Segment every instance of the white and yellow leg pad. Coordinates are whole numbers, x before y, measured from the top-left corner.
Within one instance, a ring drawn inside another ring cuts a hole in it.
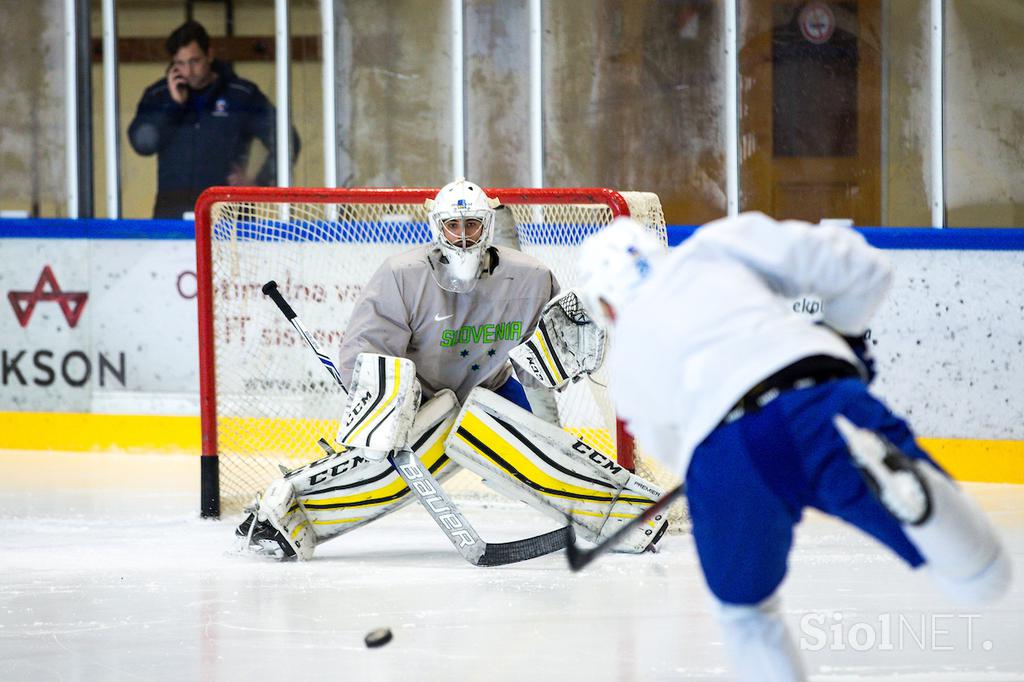
[[[415,498],[387,460],[375,460],[366,457],[367,451],[356,448],[325,457],[287,474],[284,480],[293,491],[293,501],[286,513],[304,517],[318,544],[375,520],[402,507]],[[439,482],[445,480],[460,469],[444,453],[444,442],[458,415],[458,403],[452,391],[442,390],[421,407],[409,432],[409,447]]]
[[[344,417],[336,438],[337,442],[347,447],[362,448],[378,453],[375,458],[383,459],[389,451],[405,447],[408,443],[409,433],[419,407],[421,390],[413,362],[408,359],[371,353],[359,353],[353,371],[353,378]]]
[[[294,490],[288,480],[282,478],[271,483],[259,501],[256,521],[267,521],[280,532],[299,560],[307,560],[312,557],[317,540],[307,517],[303,510],[296,502]]]
[[[580,536],[592,542],[598,542],[641,513],[663,494],[659,488],[629,472],[613,461],[567,432],[546,422],[490,391],[477,387],[471,392],[445,445],[446,452],[455,462],[481,476],[485,484],[502,494],[521,501],[560,521],[569,519]],[[641,552],[660,536],[668,519],[659,516],[647,524],[642,525],[619,546],[619,550]]]

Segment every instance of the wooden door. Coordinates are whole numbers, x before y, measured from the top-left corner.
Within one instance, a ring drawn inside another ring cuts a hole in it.
[[[881,153],[880,0],[744,0],[740,6],[741,45],[740,54],[740,112],[741,210],[761,210],[779,218],[797,218],[816,221],[822,218],[852,218],[857,225],[878,225],[880,219]]]

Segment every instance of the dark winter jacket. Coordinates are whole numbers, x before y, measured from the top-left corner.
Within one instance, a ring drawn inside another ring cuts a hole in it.
[[[127,135],[134,150],[141,155],[158,154],[158,185],[154,218],[181,218],[183,212],[191,211],[199,194],[208,187],[228,184],[228,176],[236,166],[245,169],[253,138],[258,138],[268,150],[268,155],[254,182],[260,185],[272,184],[276,178],[275,155],[275,109],[254,83],[236,76],[228,64],[214,61],[212,67],[219,77],[204,90],[191,91],[185,105],[179,105],[171,98],[166,81],[162,79],[147,88],[140,101]],[[299,146],[298,135],[292,128],[292,161],[297,157]]]

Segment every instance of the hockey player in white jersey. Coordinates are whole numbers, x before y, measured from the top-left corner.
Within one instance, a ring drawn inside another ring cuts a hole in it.
[[[744,680],[804,680],[800,661],[779,613],[776,591],[784,578],[795,527],[804,507],[814,507],[853,524],[886,545],[912,567],[926,567],[942,590],[953,597],[979,603],[1004,594],[1010,582],[1010,561],[986,518],[917,444],[909,427],[867,390],[874,369],[863,343],[863,335],[891,280],[888,260],[851,228],[774,220],[758,212],[708,223],[668,256],[629,219],[618,221],[587,241],[581,255],[583,298],[616,329],[608,363],[613,401],[640,445],[685,477],[693,534],[706,582],[719,603],[719,616],[733,663]],[[789,301],[801,294],[818,294],[823,300],[824,325],[791,312]]]
[[[434,200],[426,202],[433,241],[386,260],[363,289],[347,326],[337,369],[349,394],[348,412],[335,443],[349,448],[287,474],[268,488],[259,507],[236,531],[250,544],[309,559],[316,545],[396,510],[410,500],[409,490],[384,458],[386,451],[369,448],[382,432],[408,433],[407,441],[385,447],[408,447],[440,482],[464,465],[482,476],[486,484],[563,522],[568,515],[582,536],[595,541],[622,519],[636,515],[655,500],[661,491],[620,469],[600,453],[594,455],[565,432],[533,416],[524,388],[515,376],[508,356],[547,320],[563,319],[558,282],[545,264],[516,250],[492,244],[496,203],[475,183],[460,179],[442,188]],[[626,549],[640,552],[659,538],[665,523],[661,520],[638,534]],[[575,376],[596,369],[597,361],[575,365]],[[579,337],[589,339],[590,357],[600,358],[594,337],[582,332]],[[553,342],[548,355],[556,358],[560,348]],[[383,405],[407,407],[385,412]],[[567,360],[577,349],[564,351]],[[406,381],[414,371],[416,382]]]

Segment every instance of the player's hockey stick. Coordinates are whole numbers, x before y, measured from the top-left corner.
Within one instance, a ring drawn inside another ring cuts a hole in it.
[[[672,503],[676,497],[685,492],[685,484],[681,484],[665,494],[642,513],[628,522],[611,535],[596,545],[588,549],[580,547],[574,540],[569,542],[566,547],[568,561],[572,571],[579,571],[599,556],[611,549],[617,544],[629,533],[638,526],[649,521],[660,513]]]
[[[426,467],[422,466],[411,450],[405,449],[389,453],[388,461],[463,557],[473,565],[484,566],[497,566],[531,559],[559,550],[573,543],[575,535],[570,525],[533,537],[504,543],[488,543],[482,539]],[[312,336],[308,332],[281,293],[276,282],[271,280],[262,287],[263,293],[270,297],[316,355],[322,364],[340,386],[344,388],[337,368],[328,356],[321,352]]]
[[[329,357],[320,351],[313,338],[298,318],[295,312],[281,294],[276,281],[270,280],[262,288],[262,292],[271,298],[286,318],[310,347],[321,363],[342,389],[346,390],[341,379],[339,371]]]

